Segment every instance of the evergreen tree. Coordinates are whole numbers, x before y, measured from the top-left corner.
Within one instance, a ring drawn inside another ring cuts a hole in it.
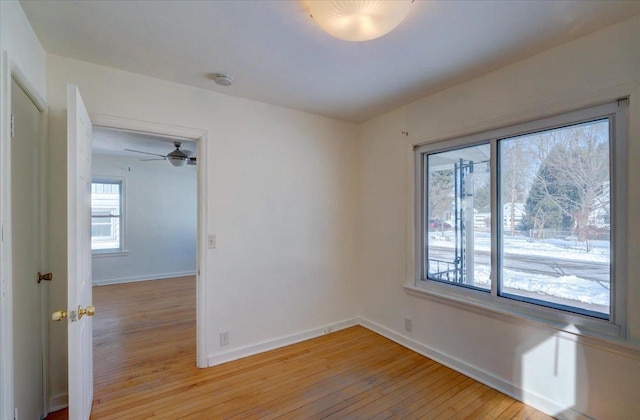
[[[546,228],[564,229],[571,225],[571,220],[567,220],[567,216],[558,204],[558,201],[562,201],[560,196],[566,192],[566,186],[563,186],[553,168],[545,163],[540,168],[535,178],[528,195],[525,206],[526,214],[524,221],[525,226],[529,229],[533,229],[538,231],[538,238],[541,238],[542,230]]]

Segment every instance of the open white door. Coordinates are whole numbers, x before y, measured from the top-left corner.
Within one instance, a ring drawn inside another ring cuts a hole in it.
[[[76,85],[68,85],[67,131],[67,147],[68,265],[68,380],[69,414],[70,420],[84,420],[90,418],[93,396],[93,361],[92,316],[94,312],[92,304],[91,233],[91,220],[90,216],[91,200],[91,146],[92,124]]]

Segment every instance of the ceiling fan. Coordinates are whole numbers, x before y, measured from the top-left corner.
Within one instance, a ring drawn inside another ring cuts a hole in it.
[[[175,167],[181,167],[187,165],[197,165],[197,158],[191,156],[194,152],[187,150],[180,150],[184,142],[176,141],[174,143],[175,148],[176,149],[166,155],[164,155],[136,150],[130,149],[124,149],[127,151],[144,154],[156,156],[159,158],[151,159],[141,159],[141,161],[166,160],[171,165]]]

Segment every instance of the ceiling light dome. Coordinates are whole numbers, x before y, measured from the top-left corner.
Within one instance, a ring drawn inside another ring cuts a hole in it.
[[[170,164],[175,167],[181,167],[186,165],[188,161],[189,160],[187,155],[178,149],[177,149],[167,155],[166,158],[169,163]]]
[[[309,0],[309,7],[313,20],[327,33],[337,38],[348,41],[366,41],[380,37],[388,33],[398,26],[406,16],[413,1],[412,0]]]

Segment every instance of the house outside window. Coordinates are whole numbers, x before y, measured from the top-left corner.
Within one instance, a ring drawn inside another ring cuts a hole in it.
[[[416,147],[416,287],[430,294],[504,313],[574,326],[594,335],[625,336],[625,263],[626,99],[613,103],[488,132]],[[432,222],[449,216],[446,228]]]
[[[123,250],[123,180],[101,180],[92,181],[91,194],[91,248],[94,253],[103,253],[118,252]]]

